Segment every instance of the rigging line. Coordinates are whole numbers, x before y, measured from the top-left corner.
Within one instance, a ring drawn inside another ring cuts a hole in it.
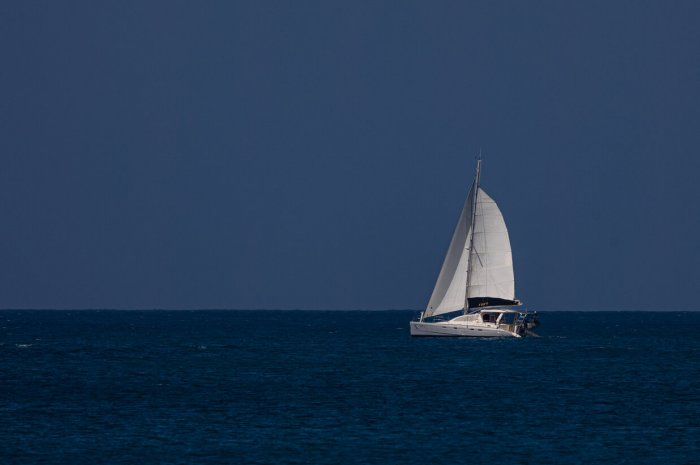
[[[477,251],[475,246],[474,248],[474,253],[476,254],[476,258],[480,259],[479,260],[479,265],[481,265],[482,269],[484,266],[484,262],[481,261],[481,257],[478,250]],[[484,236],[484,242],[486,242],[486,238]]]
[[[477,257],[481,266],[484,267],[484,265],[476,248],[473,249],[473,250]]]

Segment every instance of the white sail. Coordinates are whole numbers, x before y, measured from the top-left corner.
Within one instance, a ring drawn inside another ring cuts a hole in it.
[[[468,248],[469,244],[468,237],[472,214],[472,209],[474,190],[474,185],[470,190],[460,216],[438,278],[428,305],[424,313],[424,317],[434,316],[459,310],[464,308],[467,279],[467,269],[469,258]]]
[[[474,222],[474,230],[473,247],[469,269],[470,276],[468,282],[467,297],[488,297],[514,300],[514,277],[511,248],[507,228],[503,217],[497,205],[483,190],[479,187],[477,198]]]

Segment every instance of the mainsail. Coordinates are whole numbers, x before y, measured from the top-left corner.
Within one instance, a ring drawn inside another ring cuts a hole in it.
[[[508,233],[503,217],[495,202],[478,185],[478,174],[461,213],[432,295],[423,317],[429,317],[464,309],[467,298],[470,307],[494,304],[514,304],[514,277],[511,251]],[[476,202],[473,201],[476,190]]]
[[[497,205],[487,193],[479,187],[477,196],[472,247],[470,260],[467,296],[470,300],[470,307],[475,301],[484,303],[484,298],[503,304],[514,303],[514,275],[511,248],[507,228],[503,217]],[[499,302],[495,299],[500,299],[511,302]]]

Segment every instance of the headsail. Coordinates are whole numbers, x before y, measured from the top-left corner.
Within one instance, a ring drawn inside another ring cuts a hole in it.
[[[470,255],[469,276],[469,287],[466,291],[470,306],[475,306],[488,304],[492,301],[497,304],[513,304],[515,299],[514,292],[514,277],[511,248],[507,228],[503,217],[496,203],[479,187],[477,198],[474,225],[473,249]]]
[[[428,305],[424,313],[424,317],[434,316],[459,310],[464,308],[465,296],[467,281],[467,268],[469,260],[469,252],[467,248],[469,244],[468,238],[472,213],[473,198],[475,185],[470,190],[460,216],[438,278]]]

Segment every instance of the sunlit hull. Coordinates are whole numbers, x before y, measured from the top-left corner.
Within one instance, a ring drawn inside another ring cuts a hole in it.
[[[522,337],[517,331],[517,328],[512,325],[500,325],[506,328],[498,327],[496,325],[476,324],[469,324],[463,321],[428,322],[412,321],[410,324],[410,332],[411,336],[445,337]]]

